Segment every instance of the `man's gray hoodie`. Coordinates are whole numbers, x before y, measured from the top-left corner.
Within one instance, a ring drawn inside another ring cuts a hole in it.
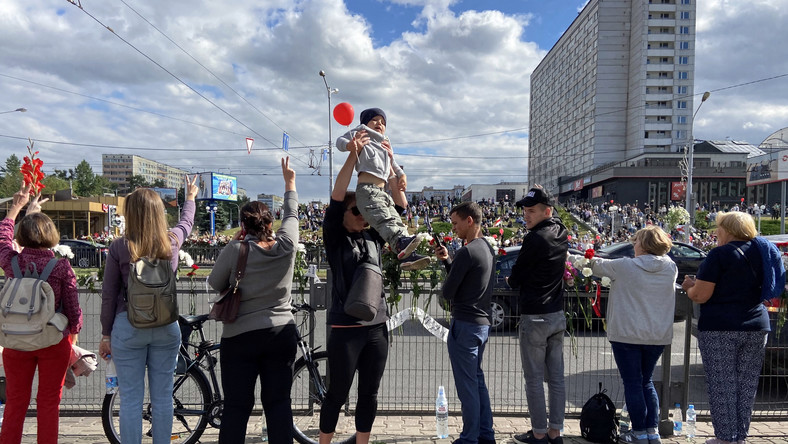
[[[633,258],[625,258],[609,260],[598,258],[593,258],[591,267],[595,276],[602,277],[607,276],[612,280],[606,314],[608,340],[614,342],[648,345],[666,345],[671,343],[672,338],[675,301],[675,291],[674,287],[678,272],[675,264],[667,255],[659,256],[646,254]]]

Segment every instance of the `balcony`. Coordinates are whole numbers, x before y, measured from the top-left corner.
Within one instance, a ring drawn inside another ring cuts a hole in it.
[[[646,68],[647,72],[652,72],[663,71],[670,72],[674,71],[675,67],[675,63],[652,63],[646,63]]]
[[[673,19],[656,19],[652,18],[647,21],[649,27],[674,27],[676,26],[676,22],[675,18]]]
[[[647,93],[645,97],[646,101],[650,102],[663,101],[671,101],[674,97],[674,95],[670,93]]]
[[[675,48],[652,48],[648,49],[646,54],[648,58],[655,57],[675,57]]]
[[[658,87],[662,86],[666,87],[670,87],[672,88],[674,84],[674,80],[671,78],[665,78],[649,77],[647,76],[646,82],[645,86],[650,87]]]
[[[649,33],[647,38],[648,42],[675,42],[676,38],[676,34],[674,33],[663,34],[655,33]]]
[[[669,122],[649,122],[647,119],[644,127],[645,131],[665,131],[670,132],[672,129],[672,124]],[[652,140],[650,137],[648,140]]]

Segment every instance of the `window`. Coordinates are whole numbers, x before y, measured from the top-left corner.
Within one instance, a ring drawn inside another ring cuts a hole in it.
[[[680,71],[678,74],[678,78],[680,79],[684,79],[684,80],[688,79],[688,72],[684,71]]]
[[[676,123],[679,124],[686,124],[687,122],[687,116],[677,116],[677,120]]]
[[[676,94],[681,94],[686,95],[687,93],[687,86],[677,86],[676,89]]]
[[[679,58],[679,62],[677,63],[684,65],[688,64],[688,57],[686,56],[680,56]]]
[[[683,5],[687,5],[691,4],[691,0],[681,0],[681,4]]]
[[[688,50],[689,48],[689,42],[687,41],[683,41],[679,43],[679,49],[684,50]]]
[[[660,42],[659,44],[659,48],[663,49],[667,48],[668,49],[670,48],[670,44],[667,42]]]
[[[675,138],[680,140],[686,138],[686,131],[682,130],[678,130],[675,134]]]
[[[689,11],[684,11],[680,12],[680,18],[684,20],[688,20],[690,18],[690,14]]]
[[[690,33],[689,31],[689,27],[687,26],[683,26],[679,27],[679,33],[681,34],[685,34],[685,35]]]
[[[677,108],[680,109],[686,109],[687,107],[687,101],[677,101]]]

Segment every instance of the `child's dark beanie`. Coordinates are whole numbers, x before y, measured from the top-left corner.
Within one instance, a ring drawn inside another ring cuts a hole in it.
[[[382,116],[384,119],[384,121],[387,121],[386,115],[384,111],[379,108],[369,108],[361,112],[360,117],[360,123],[365,125],[371,121],[374,117],[378,116]]]

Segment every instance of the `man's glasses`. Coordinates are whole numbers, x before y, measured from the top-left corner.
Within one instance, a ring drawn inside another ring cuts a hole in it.
[[[357,206],[354,206],[348,209],[354,216],[358,216],[361,214]]]

